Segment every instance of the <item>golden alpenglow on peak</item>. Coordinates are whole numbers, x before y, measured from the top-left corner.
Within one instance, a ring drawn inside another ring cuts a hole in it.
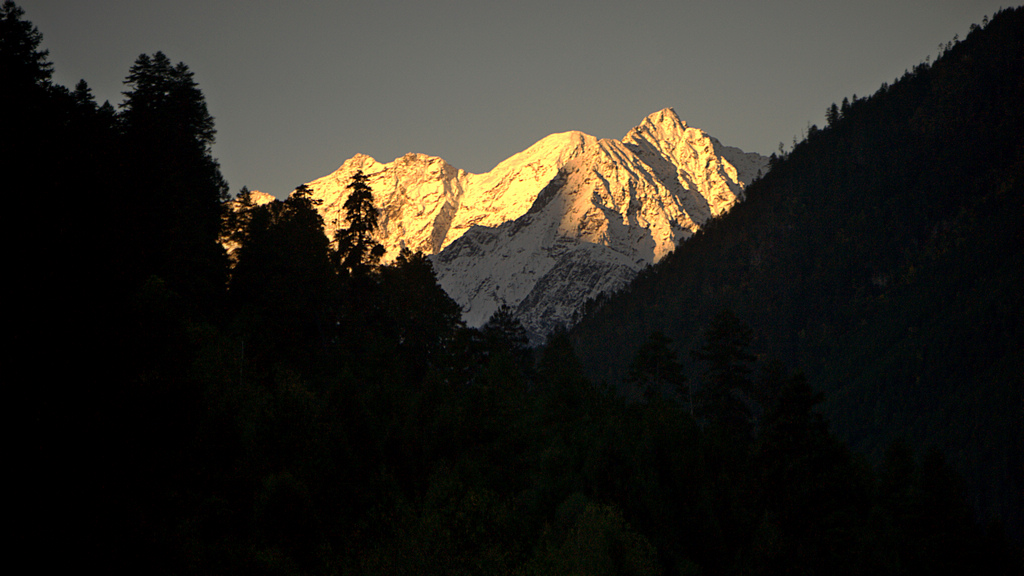
[[[361,153],[348,160],[333,173],[309,183],[331,236],[337,227],[345,227],[343,206],[353,173],[363,170],[381,215],[379,240],[386,249],[384,262],[393,261],[403,247],[432,256],[440,284],[461,307],[467,324],[479,327],[502,303],[512,307],[536,339],[555,326],[569,324],[586,298],[623,286],[643,267],[661,259],[709,219],[720,216],[742,199],[745,186],[758,171],[767,172],[767,157],[723,146],[700,129],[689,127],[670,107],[649,115],[621,140],[601,140],[577,130],[551,134],[480,175],[455,168],[440,158],[411,153],[384,165]]]

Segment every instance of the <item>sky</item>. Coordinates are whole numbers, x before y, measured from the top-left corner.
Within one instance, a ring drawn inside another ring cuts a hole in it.
[[[121,104],[124,79],[137,56],[162,51],[173,61],[188,64],[205,96],[218,132],[213,151],[234,194],[243,186],[283,197],[298,185],[329,174],[358,152],[386,163],[411,151],[439,156],[457,168],[480,174],[549,134],[576,129],[601,138],[620,138],[649,114],[670,106],[691,126],[701,128],[727,145],[767,155],[800,137],[810,124],[824,125],[825,108],[847,97],[870,95],[928,57],[934,59],[943,45],[1008,4],[984,0],[757,0],[505,1],[117,0],[16,0],[41,33],[55,71],[53,81],[71,88],[85,78],[100,103]]]

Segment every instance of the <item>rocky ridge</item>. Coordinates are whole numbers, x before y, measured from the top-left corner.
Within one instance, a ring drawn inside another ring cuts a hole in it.
[[[535,341],[560,325],[571,324],[588,298],[625,286],[642,268],[661,259],[710,219],[721,215],[742,199],[746,185],[767,169],[767,157],[725,146],[699,129],[687,126],[670,107],[650,115],[621,140],[601,139],[576,131],[550,135],[484,174],[472,174],[456,168],[440,158],[411,153],[384,165],[365,155],[355,155],[333,173],[309,183],[330,234],[344,223],[342,207],[352,175],[359,170],[366,173],[381,215],[380,242],[386,247],[385,262],[394,259],[403,247],[431,255],[440,285],[462,308],[468,326],[481,326],[502,303],[511,306]]]

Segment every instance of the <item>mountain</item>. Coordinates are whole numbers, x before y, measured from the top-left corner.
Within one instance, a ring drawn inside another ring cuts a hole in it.
[[[868,98],[854,98],[830,109],[828,127],[810,129],[806,139],[774,163],[770,172],[746,190],[747,199],[577,324],[571,337],[592,379],[621,383],[646,336],[658,330],[673,341],[681,358],[701,346],[703,330],[719,310],[728,309],[754,329],[753,350],[801,370],[825,396],[824,412],[838,433],[856,449],[880,462],[893,442],[902,441],[916,450],[938,449],[965,474],[975,505],[987,516],[1004,518],[1018,535],[1024,533],[1024,321],[1024,71],[1024,8],[1008,9],[958,43],[950,43],[933,65],[922,64]],[[690,379],[700,378],[701,364],[686,367]]]
[[[487,174],[472,174],[456,168],[440,158],[411,153],[385,165],[364,154],[349,159],[334,173],[309,183],[331,236],[344,222],[343,206],[351,177],[357,170],[366,173],[381,215],[380,242],[386,247],[385,262],[394,259],[403,247],[431,255],[440,285],[462,308],[467,325],[480,326],[504,303],[511,307],[536,342],[553,328],[573,323],[587,299],[622,287],[645,267],[660,260],[712,218],[720,216],[743,198],[745,187],[767,169],[768,158],[723,145],[700,129],[687,126],[671,108],[649,115],[621,140],[600,139],[575,131],[551,135],[497,165]]]

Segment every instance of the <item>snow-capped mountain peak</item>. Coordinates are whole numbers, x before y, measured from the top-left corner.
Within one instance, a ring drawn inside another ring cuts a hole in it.
[[[482,325],[502,303],[511,306],[536,340],[556,326],[572,323],[587,299],[622,287],[643,267],[662,258],[709,219],[721,215],[742,199],[746,184],[767,168],[767,157],[724,146],[701,130],[687,125],[670,107],[649,115],[621,140],[601,139],[576,131],[551,134],[483,174],[471,174],[450,165],[440,158],[410,153],[385,165],[361,153],[346,161],[336,172],[309,183],[320,204],[329,235],[345,223],[342,208],[353,173],[364,171],[382,217],[380,240],[387,250],[384,261],[392,260],[403,247],[431,255],[441,285],[462,308],[469,326]]]

